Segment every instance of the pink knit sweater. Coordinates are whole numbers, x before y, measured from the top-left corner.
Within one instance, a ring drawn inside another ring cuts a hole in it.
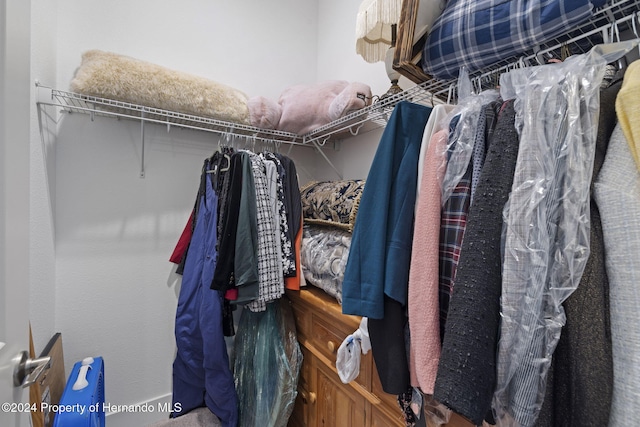
[[[447,130],[440,130],[431,137],[424,165],[416,213],[409,278],[408,297],[408,313],[411,337],[410,356],[410,370],[412,386],[418,387],[426,394],[433,394],[441,348],[439,326],[439,307],[438,284],[440,218],[441,214],[441,191],[443,178],[446,170],[446,150],[448,135]]]

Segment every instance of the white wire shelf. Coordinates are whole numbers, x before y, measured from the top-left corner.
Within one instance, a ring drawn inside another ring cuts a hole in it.
[[[146,122],[166,125],[170,130],[170,126],[200,130],[233,136],[239,136],[264,141],[279,141],[289,143],[303,143],[299,135],[281,131],[260,129],[242,124],[222,121],[206,117],[187,114],[110,99],[59,90],[38,85],[37,104],[60,107],[65,111],[71,113],[80,112],[89,114],[93,116],[108,116],[129,119],[140,120]]]
[[[407,100],[414,102],[433,102],[433,96],[425,91],[421,85],[382,100],[303,135],[288,132],[258,128],[242,124],[223,121],[201,116],[192,115],[110,99],[59,90],[44,86],[38,85],[37,102],[38,106],[56,106],[69,113],[80,112],[96,116],[107,116],[138,120],[164,125],[212,132],[228,136],[269,143],[299,145],[313,147],[324,146],[328,140],[337,140],[356,135],[375,128],[383,127],[394,105],[400,101]]]
[[[142,137],[144,145],[144,123],[154,123],[165,125],[169,129],[173,126],[216,133],[231,138],[243,138],[249,141],[306,146],[318,149],[333,168],[338,172],[321,150],[326,143],[354,136],[376,128],[384,127],[393,108],[400,100],[430,105],[454,101],[457,96],[456,79],[444,81],[433,79],[410,88],[400,93],[381,100],[303,135],[274,130],[262,129],[242,124],[228,122],[109,99],[58,90],[38,85],[37,106],[56,106],[69,113],[80,112],[95,115],[140,120],[142,124]],[[495,87],[500,74],[515,68],[541,64],[552,55],[558,56],[563,48],[569,47],[573,54],[587,52],[595,44],[612,42],[620,39],[622,33],[633,31],[633,36],[638,37],[637,26],[640,30],[640,0],[612,0],[596,11],[590,20],[560,37],[543,44],[519,56],[507,59],[470,75],[474,90],[478,91]]]

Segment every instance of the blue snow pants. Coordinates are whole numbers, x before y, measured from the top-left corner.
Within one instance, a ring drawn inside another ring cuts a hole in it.
[[[210,175],[206,174],[205,193],[200,195],[200,206],[187,255],[177,307],[175,330],[177,353],[173,366],[173,417],[179,416],[199,407],[206,406],[218,417],[224,427],[236,427],[238,422],[238,402],[222,327],[222,315],[223,297],[218,291],[210,289],[216,262],[216,250],[217,196],[212,188]]]

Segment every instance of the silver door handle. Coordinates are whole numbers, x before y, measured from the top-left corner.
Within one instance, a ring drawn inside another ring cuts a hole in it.
[[[35,383],[44,371],[51,366],[51,356],[36,358],[32,359],[28,357],[27,351],[23,351],[14,358],[14,386],[19,387],[26,388]]]

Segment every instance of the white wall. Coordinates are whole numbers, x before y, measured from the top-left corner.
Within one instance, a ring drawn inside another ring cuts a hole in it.
[[[39,291],[32,292],[32,318],[39,349],[53,332],[62,332],[67,372],[74,362],[88,355],[105,356],[107,401],[113,404],[130,404],[167,400],[171,391],[171,365],[175,351],[173,327],[179,282],[168,259],[194,202],[202,160],[217,148],[217,136],[200,132],[146,125],[145,179],[139,178],[141,151],[139,123],[77,114],[61,114],[52,108],[47,110],[44,145],[32,137],[32,203],[39,212],[32,217],[32,262]],[[383,64],[367,64],[355,54],[354,28],[358,2],[305,0],[254,1],[188,0],[181,3],[151,0],[125,1],[73,0],[57,1],[33,0],[33,78],[59,89],[67,89],[82,52],[94,48],[117,52],[216,80],[247,92],[248,96],[261,95],[275,98],[288,85],[334,78],[369,83],[377,94],[388,87]],[[329,147],[326,152],[347,177],[365,177],[380,134],[379,130],[342,143],[338,152]],[[300,180],[338,178],[313,149],[294,147],[290,154],[299,166]],[[160,412],[147,417],[108,417],[118,427],[136,426],[167,417]],[[55,157],[50,149],[55,143]]]
[[[0,399],[4,402],[28,402],[28,393],[12,387],[12,357],[28,347],[29,248],[29,131],[29,118],[31,103],[29,97],[30,4],[19,0],[0,0],[0,7],[0,342],[0,365]],[[4,411],[0,415],[0,425],[28,426],[28,414],[14,414]]]
[[[322,0],[318,2],[319,7],[318,18],[321,35],[318,39],[317,63],[318,77],[322,80],[334,79],[361,80],[371,86],[373,95],[380,95],[386,92],[390,85],[383,62],[372,64],[368,63],[360,56],[355,53],[355,37],[356,19],[360,1],[328,0]]]
[[[211,136],[175,129],[169,135],[162,126],[147,126],[145,151],[146,177],[140,179],[140,127],[138,123],[98,117],[92,122],[87,116],[78,114],[65,117],[59,132],[57,145],[56,240],[56,327],[62,331],[66,358],[73,362],[88,356],[104,356],[106,368],[106,400],[113,404],[133,404],[161,397],[171,392],[171,365],[174,355],[173,325],[179,284],[168,259],[195,199],[202,160],[213,152]]]
[[[55,246],[55,238],[53,212],[53,205],[55,197],[55,125],[45,129],[44,133],[40,133],[37,110],[32,107],[31,115],[30,156],[31,160],[30,177],[30,229],[31,233],[30,244],[30,315],[35,347],[41,351],[55,332]],[[35,81],[56,82],[56,0],[32,0],[31,15],[31,100],[35,100]],[[48,123],[52,118],[42,117]]]
[[[253,0],[224,1],[184,0],[179,2],[164,0],[114,0],[110,1],[88,0],[71,0],[58,3],[58,89],[67,88],[75,69],[79,64],[81,52],[91,49],[101,49],[131,56],[175,69],[210,78],[243,91],[250,96],[276,97],[287,86],[295,83],[312,82],[316,79],[316,51],[317,39],[316,0],[281,0],[268,2]]]

